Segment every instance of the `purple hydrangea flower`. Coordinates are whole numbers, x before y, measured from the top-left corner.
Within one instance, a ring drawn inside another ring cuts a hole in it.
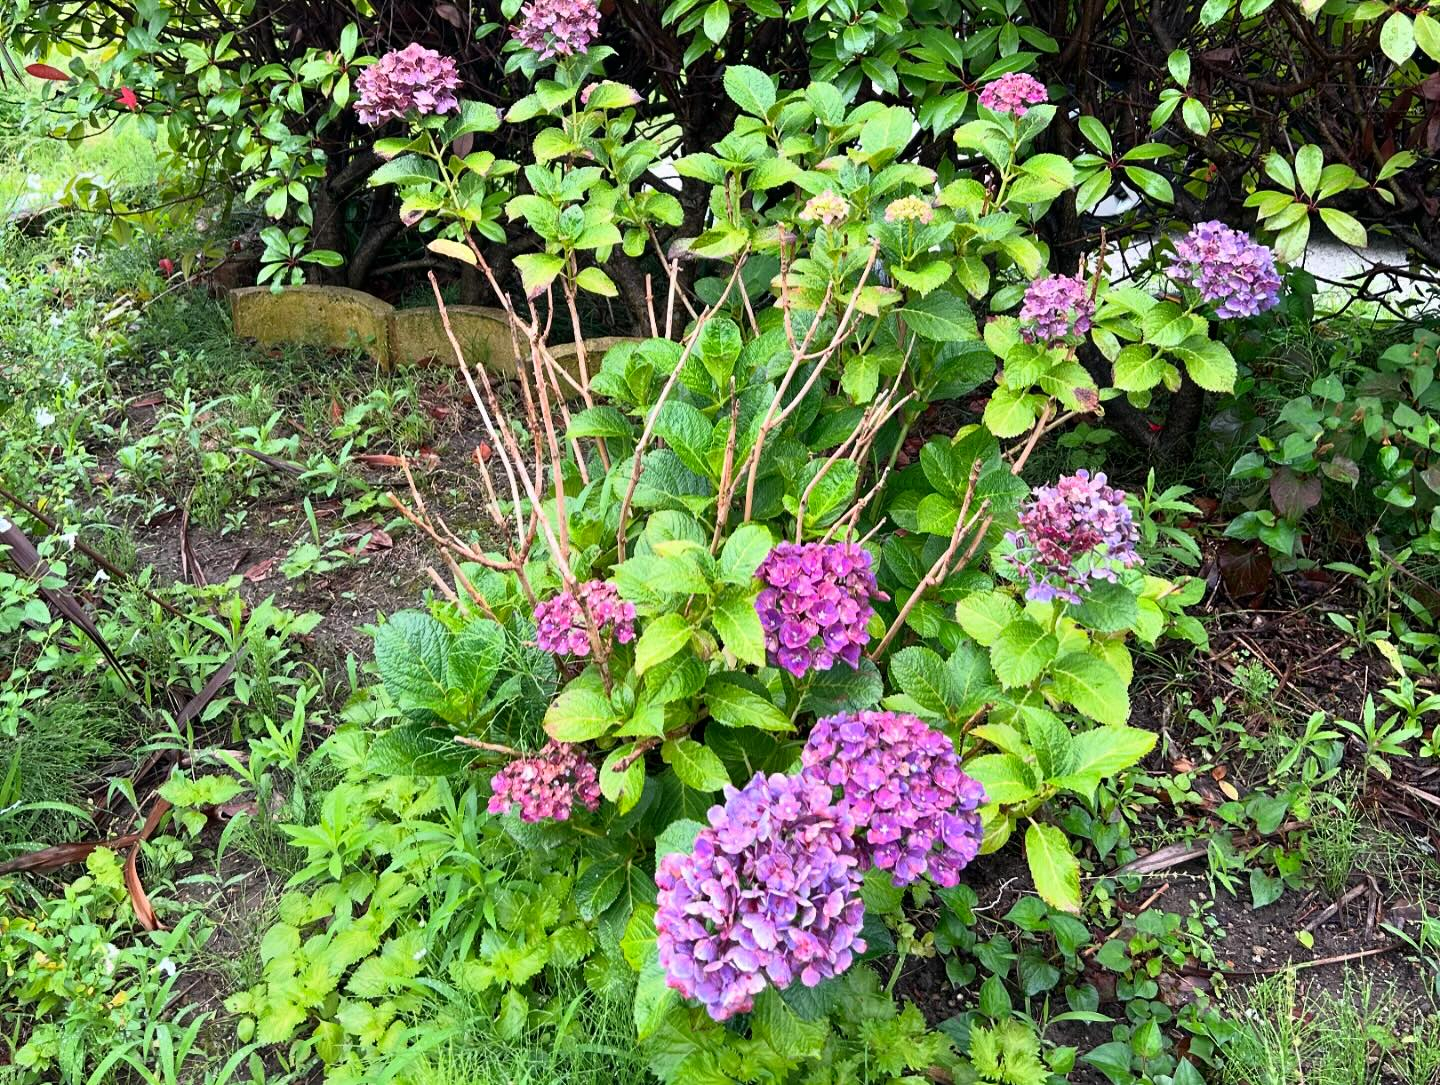
[[[1175,258],[1166,273],[1176,281],[1197,289],[1206,302],[1216,303],[1216,315],[1221,319],[1253,316],[1276,306],[1279,300],[1280,281],[1270,249],[1256,242],[1245,232],[1232,229],[1217,220],[1198,224],[1175,244]]]
[[[591,649],[582,603],[587,604],[600,632],[610,628],[610,635],[619,643],[628,643],[635,638],[634,620],[636,611],[633,604],[621,599],[615,586],[607,582],[593,580],[577,585],[578,597],[568,591],[537,605],[534,616],[537,628],[537,644],[542,650],[558,655],[587,656]]]
[[[502,814],[518,804],[520,820],[533,823],[543,819],[568,820],[576,802],[592,812],[598,808],[601,796],[597,769],[581,754],[579,746],[551,741],[535,756],[516,759],[498,771],[491,779],[492,795],[488,803],[489,813]]]
[[[810,671],[828,671],[838,659],[858,669],[862,649],[870,638],[866,626],[872,613],[872,601],[888,598],[878,590],[869,553],[856,544],[782,543],[771,550],[755,573],[764,584],[755,604],[764,631],[769,661],[799,678]]]
[[[356,79],[356,108],[362,122],[375,126],[390,120],[403,120],[412,113],[420,115],[444,114],[457,110],[460,79],[456,63],[453,59],[413,42],[405,48],[387,53],[375,64],[363,70]]]
[[[1027,289],[1020,313],[1021,336],[1026,342],[1050,344],[1074,336],[1081,336],[1090,329],[1095,306],[1088,285],[1084,280],[1073,276],[1053,275],[1032,282]]]
[[[978,855],[983,833],[978,809],[986,800],[982,785],[962,771],[951,740],[913,715],[869,711],[820,719],[812,730],[802,753],[802,774],[839,792],[834,805],[853,820],[862,869],[873,866],[890,872],[894,886],[906,886],[924,874],[945,888],[957,884],[960,871]]]
[[[1045,85],[1028,73],[1007,73],[982,88],[979,97],[980,104],[995,113],[1008,113],[1020,118],[1027,113],[1029,105],[1045,103],[1049,99]]]
[[[846,970],[866,945],[859,935],[864,911],[859,894],[861,876],[851,820],[831,804],[831,789],[806,777],[757,774],[744,789],[725,788],[725,803],[709,810],[710,826],[698,833],[691,852],[666,854],[658,863],[657,947],[669,986],[700,1002],[717,1022],[752,1008],[754,997],[769,983],[785,989],[797,979],[811,987]]]
[[[1026,598],[1042,601],[1058,598],[1075,605],[1081,602],[1080,592],[1095,578],[1115,582],[1118,569],[1138,565],[1142,559],[1135,549],[1139,534],[1122,491],[1106,485],[1106,474],[1091,475],[1083,468],[1071,476],[1060,477],[1054,486],[1039,486],[1019,514],[1020,530],[1007,533],[1006,538],[1016,549],[1009,559],[1031,581]]]
[[[584,53],[599,34],[600,10],[596,0],[528,0],[520,11],[521,22],[512,32],[521,45],[538,53],[541,59]]]

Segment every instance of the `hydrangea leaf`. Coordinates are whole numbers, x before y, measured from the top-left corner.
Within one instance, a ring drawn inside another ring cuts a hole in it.
[[[682,738],[665,742],[661,749],[662,758],[673,767],[678,778],[687,786],[700,791],[712,792],[717,791],[730,782],[729,774],[717,754],[701,743],[691,738]]]
[[[1081,901],[1079,865],[1062,830],[1055,826],[1032,821],[1026,831],[1025,846],[1027,861],[1038,892],[1050,906],[1064,912],[1079,913]]]
[[[451,638],[449,631],[435,618],[418,610],[396,612],[376,633],[376,664],[387,692],[402,713],[420,722],[431,722],[446,712],[448,686],[447,669]]]
[[[1055,656],[1058,644],[1055,636],[1029,618],[1020,617],[1005,627],[991,646],[991,664],[1002,685],[1007,688],[1027,685],[1036,679]]]
[[[1119,673],[1107,663],[1086,652],[1073,652],[1055,661],[1051,669],[1053,688],[1056,695],[1089,717],[1105,724],[1118,725],[1125,723],[1131,711],[1127,685]]]

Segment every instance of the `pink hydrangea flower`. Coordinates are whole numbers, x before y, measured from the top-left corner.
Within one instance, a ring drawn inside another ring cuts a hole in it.
[[[782,543],[771,550],[755,573],[764,585],[755,604],[764,632],[769,661],[799,678],[810,671],[827,671],[839,660],[856,669],[869,636],[866,626],[873,611],[872,601],[887,598],[878,588],[868,552],[856,544]]]
[[[1081,594],[1091,580],[1117,581],[1117,569],[1132,567],[1142,560],[1135,547],[1139,536],[1123,492],[1107,485],[1106,475],[1081,469],[1073,475],[1060,477],[1054,486],[1040,486],[1019,514],[1020,530],[1007,533],[1006,539],[1016,548],[1009,561],[1031,581],[1026,598],[1043,602],[1058,598],[1078,606]]]
[[[582,602],[588,606],[601,633],[608,633],[618,643],[628,643],[635,638],[634,620],[636,612],[633,604],[622,599],[614,585],[604,581],[594,580],[577,585],[578,598],[568,591],[538,604],[534,615],[537,628],[537,644],[542,650],[558,655],[587,656],[591,649]]]
[[[592,0],[530,0],[521,8],[519,25],[512,32],[523,47],[536,51],[543,60],[558,56],[572,56],[584,53],[599,34],[600,13],[598,4]]]
[[[387,53],[375,64],[362,71],[355,81],[356,97],[355,106],[362,122],[375,126],[390,120],[403,120],[412,113],[419,116],[450,113],[458,108],[460,80],[456,61],[415,42],[401,49]]]
[[[690,853],[670,852],[658,862],[656,928],[659,957],[668,985],[700,1003],[717,1022],[752,1009],[754,999],[769,983],[783,989],[798,980],[809,988],[846,970],[866,945],[860,937],[864,908],[859,892],[861,878],[852,821],[830,802],[830,788],[803,776],[757,774],[743,790],[726,786],[724,803],[709,810],[710,826],[699,832]]]
[[[532,823],[547,819],[561,821],[568,820],[577,803],[592,812],[598,808],[601,796],[597,769],[581,754],[579,746],[551,741],[535,756],[516,759],[498,771],[491,779],[492,795],[486,808],[493,814],[503,814],[518,805],[520,820]]]
[[[1045,85],[1029,74],[1016,72],[1003,75],[983,87],[979,96],[980,104],[995,113],[1007,113],[1020,118],[1027,113],[1029,105],[1045,103],[1049,99]]]
[[[960,871],[978,855],[983,833],[978,809],[986,801],[983,786],[962,771],[951,739],[916,717],[900,713],[867,711],[822,718],[810,733],[802,754],[803,774],[835,791],[835,806],[853,820],[862,869],[872,866],[890,872],[894,886],[906,886],[925,874],[944,888],[957,884]]]

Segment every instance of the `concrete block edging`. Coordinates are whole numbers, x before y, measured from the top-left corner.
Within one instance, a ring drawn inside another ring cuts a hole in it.
[[[299,284],[274,293],[269,286],[242,287],[229,292],[234,335],[270,346],[293,344],[364,350],[383,370],[395,365],[451,364],[454,355],[437,307],[399,309],[365,292],[343,287]],[[480,364],[504,380],[516,376],[513,347],[505,313],[497,308],[458,305],[446,307],[451,324],[467,363]],[[597,359],[612,346],[630,340],[625,337],[605,337],[586,341],[587,354]],[[575,344],[555,346],[554,355],[567,369],[575,366]]]

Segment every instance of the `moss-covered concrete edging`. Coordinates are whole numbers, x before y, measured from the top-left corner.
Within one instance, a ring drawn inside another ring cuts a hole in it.
[[[365,292],[342,287],[304,285],[288,287],[277,293],[264,286],[238,288],[229,293],[234,334],[270,346],[292,344],[363,350],[382,366],[453,361],[453,353],[438,308],[399,309]],[[514,349],[504,312],[496,308],[456,305],[445,309],[467,362],[481,364],[504,380],[516,376]],[[586,342],[592,372],[608,348],[628,340],[624,337],[603,337]],[[569,344],[552,347],[556,360],[574,373],[575,345]]]

